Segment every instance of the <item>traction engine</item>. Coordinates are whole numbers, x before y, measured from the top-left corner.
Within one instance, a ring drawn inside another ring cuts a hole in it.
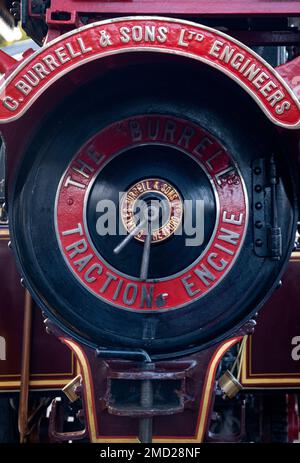
[[[253,333],[257,313],[278,285],[294,248],[298,217],[300,104],[297,97],[300,35],[296,2],[274,2],[271,12],[267,2],[198,2],[137,2],[48,1],[5,2],[10,21],[21,21],[23,29],[41,48],[25,50],[19,61],[0,50],[0,72],[4,73],[0,90],[1,150],[6,163],[3,214],[8,214],[10,246],[29,299],[42,310],[47,330],[72,351],[80,372],[64,390],[78,417],[78,429],[67,432],[62,424],[64,412],[61,402],[53,400],[48,433],[52,441],[131,442],[196,442],[225,439],[212,429],[215,393],[232,397],[242,388],[239,378],[248,335]],[[224,354],[230,365],[224,370]],[[216,377],[222,376],[216,388]],[[22,392],[26,398],[26,382]]]

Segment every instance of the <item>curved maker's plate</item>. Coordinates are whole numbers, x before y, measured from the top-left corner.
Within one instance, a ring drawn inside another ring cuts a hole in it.
[[[109,55],[132,52],[155,52],[179,55],[200,61],[224,73],[242,87],[256,102],[272,122],[281,127],[295,129],[300,128],[300,105],[292,91],[276,71],[258,55],[240,42],[217,30],[188,21],[159,17],[137,17],[132,17],[111,19],[88,25],[61,36],[36,52],[22,62],[7,78],[0,89],[0,123],[4,123],[17,119],[22,116],[40,95],[52,84],[62,76],[74,69],[86,63]]]

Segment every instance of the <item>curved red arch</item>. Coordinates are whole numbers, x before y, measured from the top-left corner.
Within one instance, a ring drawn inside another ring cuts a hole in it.
[[[147,51],[180,55],[203,62],[228,76],[249,93],[271,121],[284,128],[300,128],[300,105],[292,91],[276,71],[258,55],[241,43],[221,32],[192,22],[168,18],[138,17],[120,18],[98,22],[81,28],[64,35],[53,41],[26,59],[9,75],[0,89],[0,123],[5,123],[21,117],[40,95],[51,85],[62,76],[85,63],[110,55],[123,53]]]

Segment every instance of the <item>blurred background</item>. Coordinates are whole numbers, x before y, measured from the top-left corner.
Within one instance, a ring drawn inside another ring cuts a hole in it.
[[[8,45],[16,41],[21,40],[25,38],[25,34],[21,30],[19,26],[15,27],[17,20],[9,13],[8,8],[7,2],[4,0],[0,0],[0,47]]]
[[[33,41],[29,40],[24,32],[19,25],[20,16],[12,16],[9,12],[7,6],[9,2],[5,0],[0,0],[0,48],[5,48],[5,52],[13,56],[17,59],[20,59],[24,51],[29,48],[37,49],[38,47]],[[10,2],[10,4],[13,8],[15,2]]]
[[[0,48],[2,48],[23,40],[26,39],[26,35],[17,24],[20,18],[12,15],[8,10],[9,8],[11,11],[11,7],[15,4],[10,2],[10,3],[5,0],[0,0]]]

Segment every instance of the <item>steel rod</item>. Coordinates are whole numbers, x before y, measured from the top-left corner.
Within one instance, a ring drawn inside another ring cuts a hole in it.
[[[152,238],[151,231],[151,223],[149,222],[148,224],[146,237],[145,239],[142,258],[140,274],[140,279],[143,281],[147,280],[149,267],[150,256],[151,238]]]
[[[32,299],[30,294],[27,289],[25,291],[24,317],[23,328],[22,355],[21,372],[21,379],[20,394],[18,416],[18,427],[20,435],[20,443],[25,443],[28,432],[28,407],[29,391],[30,369],[30,356],[31,338],[32,316]]]
[[[115,254],[119,254],[122,250],[140,230],[145,224],[147,220],[143,220],[124,238],[119,245],[115,247],[113,251]]]

